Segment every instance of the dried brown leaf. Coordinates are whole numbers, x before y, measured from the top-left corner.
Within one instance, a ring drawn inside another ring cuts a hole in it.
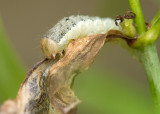
[[[106,37],[105,33],[100,35],[96,35],[90,36],[72,41],[67,47],[63,58],[61,58],[57,57],[56,59],[52,60],[45,59],[36,64],[28,73],[19,90],[16,101],[13,101],[8,104],[10,105],[3,104],[0,109],[1,109],[0,113],[1,114],[1,112],[6,112],[10,109],[14,109],[13,113],[9,113],[12,114],[46,114],[75,114],[76,112],[77,106],[80,102],[80,101],[74,93],[72,89],[71,90],[71,85],[74,77],[79,73],[86,69],[91,65],[99,51],[104,44]],[[14,102],[14,106],[12,105]]]

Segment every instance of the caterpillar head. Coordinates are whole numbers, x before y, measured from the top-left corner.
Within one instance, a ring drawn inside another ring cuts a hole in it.
[[[42,38],[40,42],[40,46],[42,51],[43,52],[45,57],[49,59],[54,59],[57,53],[60,53],[61,56],[61,52],[59,52],[59,46],[56,41],[53,40],[48,38]]]

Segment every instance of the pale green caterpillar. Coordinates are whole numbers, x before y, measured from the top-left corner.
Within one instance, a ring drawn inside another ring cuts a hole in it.
[[[45,37],[41,39],[41,48],[46,58],[51,59],[55,58],[56,54],[60,54],[61,56],[63,49],[64,51],[68,44],[72,39],[76,39],[80,38],[93,34],[97,34],[106,33],[111,30],[121,30],[121,27],[116,25],[114,20],[110,18],[105,18],[95,17],[83,16],[78,15],[74,16],[66,17],[61,20],[43,36]]]

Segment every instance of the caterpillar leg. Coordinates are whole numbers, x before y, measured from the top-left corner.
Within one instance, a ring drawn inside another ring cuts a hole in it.
[[[49,59],[53,59],[57,56],[55,55],[59,53],[60,55],[62,54],[58,51],[61,51],[59,50],[59,46],[56,41],[53,40],[48,38],[42,38],[40,42],[40,46],[42,51],[43,52],[45,57]]]

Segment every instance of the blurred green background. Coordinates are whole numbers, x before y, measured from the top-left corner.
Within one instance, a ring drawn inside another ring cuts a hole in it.
[[[93,16],[110,17],[115,18],[116,15],[123,14],[127,11],[130,10],[128,0],[59,0],[28,0],[24,1],[16,0],[13,1],[9,0],[0,0],[0,15],[2,19],[0,22],[0,103],[7,99],[14,99],[20,86],[20,85],[24,78],[26,73],[35,63],[43,58],[43,54],[41,52],[39,44],[40,39],[51,27],[57,23],[57,21],[66,16],[75,15],[86,15]],[[75,81],[74,89],[76,94],[83,102],[79,106],[78,110],[78,114],[148,114],[153,114],[153,104],[148,83],[143,67],[124,50],[122,48],[112,44],[106,44],[102,49],[96,59],[93,65],[89,69],[78,76]],[[160,0],[141,0],[142,9],[143,9],[145,18],[148,23],[151,20],[160,6]],[[159,53],[160,51],[160,47],[158,47]]]

